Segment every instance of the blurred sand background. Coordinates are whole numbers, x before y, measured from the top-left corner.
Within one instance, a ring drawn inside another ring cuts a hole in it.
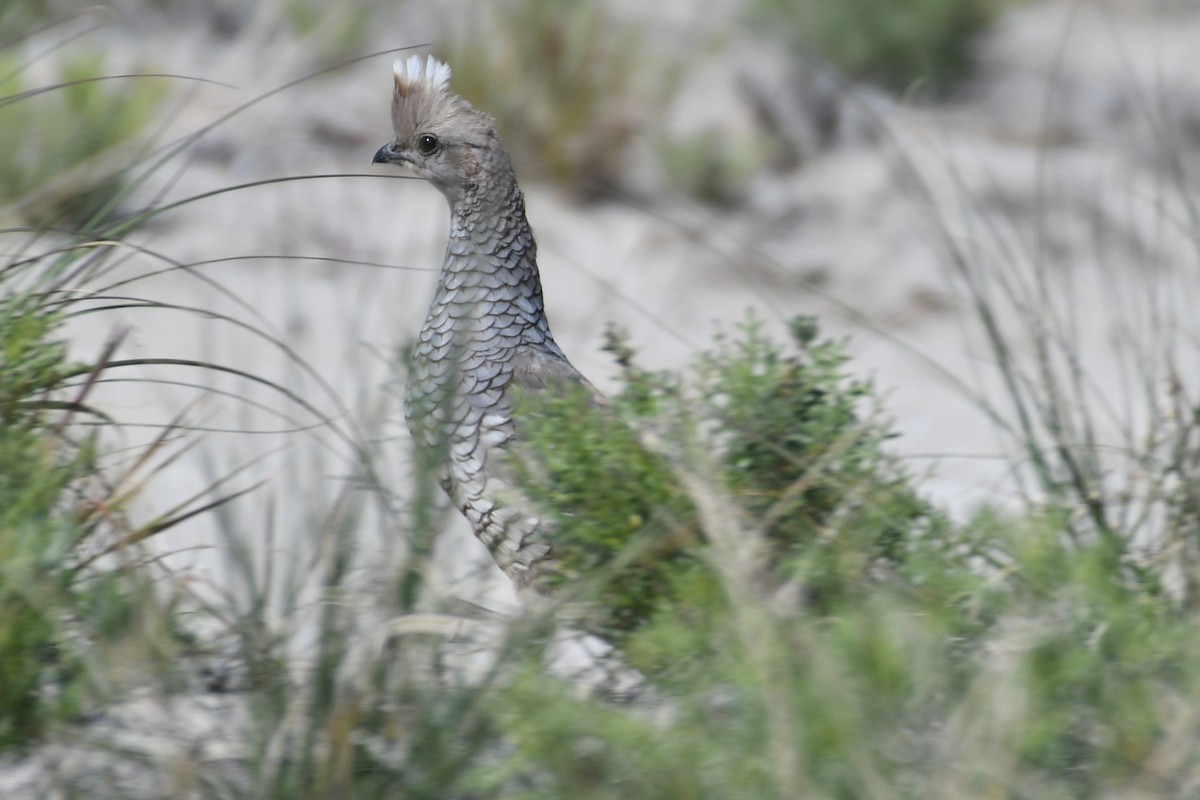
[[[1111,402],[1114,435],[1139,413],[1128,369],[1138,356],[1121,349],[1134,307],[1155,297],[1181,326],[1195,325],[1196,234],[1182,201],[1192,185],[1187,163],[1200,148],[1200,6],[1132,2],[1033,2],[1017,4],[976,43],[978,74],[944,101],[912,102],[834,79],[741,25],[738,2],[695,2],[614,5],[612,15],[651,42],[644,78],[677,64],[679,82],[615,163],[619,186],[583,202],[575,191],[534,178],[524,180],[553,331],[572,360],[602,387],[612,387],[616,366],[600,345],[610,322],[627,330],[644,366],[679,369],[710,342],[716,325],[734,325],[751,311],[781,333],[795,314],[815,315],[827,336],[850,336],[851,373],[875,379],[900,436],[892,444],[933,496],[957,513],[1012,497],[1003,437],[962,386],[1001,402],[975,314],[946,252],[945,237],[958,243],[984,274],[1046,272],[1070,318],[1095,395]],[[157,218],[132,239],[141,249],[104,281],[138,278],[113,292],[188,308],[107,311],[74,321],[69,332],[81,358],[98,351],[115,329],[128,329],[118,357],[198,359],[245,371],[290,389],[309,409],[253,381],[178,368],[146,367],[141,377],[202,383],[203,389],[142,381],[106,385],[103,407],[149,437],[175,416],[211,433],[168,474],[154,478],[145,513],[165,511],[243,466],[225,490],[267,481],[218,518],[202,517],[170,535],[183,570],[205,565],[223,527],[239,529],[285,557],[295,549],[353,469],[354,453],[341,436],[375,444],[403,513],[408,441],[399,410],[396,349],[419,330],[444,245],[449,213],[434,188],[369,162],[388,139],[392,56],[380,54],[277,92],[208,132],[139,191],[141,199],[176,199],[274,178],[322,175],[216,194]],[[127,1],[101,13],[105,24],[85,40],[107,51],[110,71],[157,71],[214,81],[177,85],[155,145],[204,129],[223,114],[324,65],[320,30],[303,37],[279,29],[279,3],[156,4]],[[754,165],[727,202],[707,205],[672,186],[655,160],[654,139],[669,136],[784,143],[791,157]],[[471,4],[398,3],[375,11],[360,52],[427,44],[414,52],[443,54],[451,20],[481,12]],[[450,546],[447,575],[460,575],[483,554],[461,530]],[[1016,357],[1031,357],[1022,323],[1009,320]],[[387,554],[399,546],[379,523],[374,547]],[[33,49],[64,38],[56,29],[30,42]],[[524,133],[501,130],[513,147]],[[517,100],[537,87],[512,86]],[[176,263],[192,267],[148,276]]]

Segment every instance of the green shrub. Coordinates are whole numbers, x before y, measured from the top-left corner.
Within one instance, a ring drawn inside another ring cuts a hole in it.
[[[778,568],[775,581],[800,580],[807,602],[828,608],[842,592],[858,591],[880,563],[896,564],[903,560],[907,538],[939,520],[881,448],[890,435],[884,426],[860,417],[873,392],[869,384],[848,378],[841,346],[833,342],[814,344],[815,328],[809,320],[796,321],[796,352],[789,353],[762,335],[756,322],[747,325],[740,338],[719,337],[715,348],[700,358],[696,371],[697,410],[689,410],[677,378],[639,372],[618,340],[610,343],[625,365],[626,387],[609,408],[596,408],[585,390],[562,397],[526,398],[518,405],[523,437],[530,439],[532,454],[515,460],[523,488],[552,511],[558,574],[551,583],[578,586],[586,576],[598,583],[590,597],[602,610],[597,632],[621,638],[661,612],[672,619],[712,613],[716,578],[709,573],[711,554],[689,496],[667,457],[651,451],[621,415],[645,425],[674,428],[666,438],[697,435],[688,425],[710,430],[706,447],[717,453],[723,482],[747,520],[770,544],[769,562]]]
[[[638,627],[667,592],[669,573],[692,559],[699,540],[689,501],[664,458],[643,446],[636,430],[621,417],[621,413],[644,417],[658,409],[658,388],[643,384],[614,399],[613,407],[597,407],[584,387],[558,395],[521,397],[517,404],[522,434],[531,440],[531,451],[511,460],[522,488],[552,512],[555,570],[546,583],[548,588],[587,587],[582,594],[598,608],[587,624],[603,636],[620,636]]]
[[[854,378],[846,369],[848,359],[840,342],[817,342],[816,320],[798,317],[792,324],[794,351],[790,353],[761,334],[758,323],[749,322],[739,340],[718,336],[716,347],[699,362],[700,390],[718,424],[716,439],[726,483],[740,506],[775,549],[775,557],[782,564],[803,565],[805,590],[809,601],[819,603],[848,586],[857,585],[878,562],[900,563],[911,535],[940,523],[940,515],[916,493],[912,480],[882,448],[893,435],[885,424],[863,413],[876,414],[877,394],[870,382]]]
[[[904,559],[889,571],[841,575],[841,590],[813,604],[779,602],[787,571],[767,570],[738,588],[699,558],[686,569],[671,571],[671,588],[654,618],[619,644],[627,659],[646,668],[648,707],[584,696],[533,667],[489,693],[488,709],[511,751],[499,762],[479,764],[481,784],[508,797],[676,797],[966,797],[1017,790],[1038,797],[1088,797],[1150,784],[1164,796],[1179,796],[1196,778],[1193,737],[1200,686],[1189,667],[1200,654],[1194,613],[1176,608],[1153,587],[1130,579],[1113,549],[1103,541],[1077,546],[1064,534],[1065,514],[1018,520],[983,511],[963,527],[931,526],[906,539]],[[831,522],[827,535],[871,542]],[[814,554],[831,541],[806,546],[815,567],[828,562]]]
[[[1070,535],[1070,509],[1009,518],[987,511],[955,527],[915,493],[911,480],[883,450],[888,429],[863,413],[877,400],[870,384],[850,377],[840,344],[818,341],[811,321],[797,320],[791,350],[769,341],[753,323],[735,337],[721,336],[696,367],[698,403],[682,404],[679,381],[626,368],[626,388],[613,402],[666,443],[697,436],[721,470],[711,491],[730,495],[731,525],[747,534],[738,548],[766,542],[750,573],[726,570],[713,532],[696,520],[696,493],[681,493],[667,457],[648,456],[635,437],[568,414],[525,430],[541,457],[531,472],[568,535],[565,556],[595,558],[605,608],[645,589],[613,642],[671,712],[660,717],[573,692],[533,666],[490,696],[496,729],[514,750],[500,763],[480,765],[483,786],[524,797],[635,796],[892,797],[886,787],[900,787],[902,796],[974,796],[1015,786],[1038,797],[1087,797],[1150,780],[1169,797],[1196,777],[1184,754],[1195,750],[1186,733],[1200,718],[1191,710],[1200,698],[1200,684],[1188,677],[1200,644],[1193,613],[1173,605],[1157,576],[1135,566],[1118,540]],[[620,524],[631,508],[656,520],[685,515],[658,528],[658,550],[638,542],[645,529]],[[646,584],[619,581],[623,569],[654,575]],[[654,553],[645,564],[621,553]]]

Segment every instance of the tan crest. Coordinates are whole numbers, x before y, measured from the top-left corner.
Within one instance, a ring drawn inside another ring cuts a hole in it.
[[[418,92],[441,93],[448,94],[451,75],[451,68],[431,55],[424,58],[418,55],[413,55],[405,59],[397,59],[393,65],[396,92],[398,96],[405,97]]]

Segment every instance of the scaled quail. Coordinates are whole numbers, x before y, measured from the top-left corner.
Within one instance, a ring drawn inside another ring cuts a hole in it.
[[[421,458],[438,468],[442,486],[519,591],[538,584],[537,576],[553,559],[550,526],[513,484],[505,455],[520,437],[512,414],[515,393],[563,392],[571,385],[582,385],[602,404],[600,395],[568,360],[554,340],[545,315],[534,238],[525,214],[524,201],[510,159],[495,129],[494,119],[450,92],[450,67],[432,57],[413,56],[395,62],[392,114],[395,139],[378,150],[373,163],[398,164],[436,186],[448,200],[451,213],[449,241],[431,305],[415,349],[405,400],[406,419]]]

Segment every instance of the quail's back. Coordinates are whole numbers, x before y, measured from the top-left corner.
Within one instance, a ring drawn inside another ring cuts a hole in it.
[[[549,527],[512,482],[503,456],[518,437],[518,425],[511,410],[517,389],[528,393],[561,391],[569,384],[591,385],[568,361],[552,337],[545,314],[534,240],[511,162],[495,130],[493,119],[449,91],[450,67],[431,57],[396,61],[392,115],[396,138],[377,152],[373,161],[399,164],[435,185],[447,197],[451,212],[450,236],[435,293],[417,343],[405,401],[406,419],[421,457],[440,470],[442,485],[502,569],[521,589],[535,582],[538,572],[552,557]]]

